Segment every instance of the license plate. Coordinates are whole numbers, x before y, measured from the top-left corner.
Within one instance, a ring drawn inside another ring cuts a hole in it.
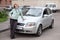
[[[18,25],[17,28],[18,29],[24,29],[22,27]]]

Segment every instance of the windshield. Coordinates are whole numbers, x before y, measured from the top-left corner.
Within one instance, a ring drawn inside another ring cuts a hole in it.
[[[42,12],[42,9],[38,8],[30,8],[30,9],[26,14],[26,16],[40,16]]]
[[[22,11],[23,15],[26,15],[27,11],[28,13],[29,8],[25,7],[19,7]]]
[[[53,8],[57,6],[55,5],[51,5],[53,4],[49,5],[45,5],[48,7],[52,7]]]

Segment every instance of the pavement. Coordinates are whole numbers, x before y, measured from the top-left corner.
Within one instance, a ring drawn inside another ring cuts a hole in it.
[[[60,40],[60,12],[58,13],[54,13],[54,17],[55,21],[54,22],[54,28],[52,29],[48,29],[44,30],[41,36],[39,37],[35,37],[34,35],[28,34],[16,34],[16,38],[14,39],[10,39],[10,30],[5,31],[0,33],[0,40]],[[8,25],[9,22],[6,22],[8,23],[4,25]]]
[[[0,23],[0,32],[2,32],[8,30],[10,28],[9,25],[9,18],[7,21]],[[0,7],[0,11],[4,10],[5,7]]]
[[[2,32],[8,30],[10,28],[9,25],[9,18],[7,21],[0,23],[0,32]]]

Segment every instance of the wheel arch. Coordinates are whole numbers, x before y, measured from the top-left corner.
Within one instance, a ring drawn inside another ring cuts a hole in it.
[[[38,29],[40,26],[40,24],[42,28],[43,25],[41,24],[40,23]]]
[[[40,24],[43,29],[42,25],[43,26],[41,23],[40,23],[38,26],[36,33],[37,33],[38,29],[40,26]]]

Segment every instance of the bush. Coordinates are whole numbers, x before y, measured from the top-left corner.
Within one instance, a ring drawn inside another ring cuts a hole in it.
[[[6,10],[2,10],[4,11],[0,11],[0,22],[4,22],[3,21],[7,20],[7,15],[8,17],[7,12]]]
[[[0,18],[7,17],[7,12],[4,10],[0,12]]]

